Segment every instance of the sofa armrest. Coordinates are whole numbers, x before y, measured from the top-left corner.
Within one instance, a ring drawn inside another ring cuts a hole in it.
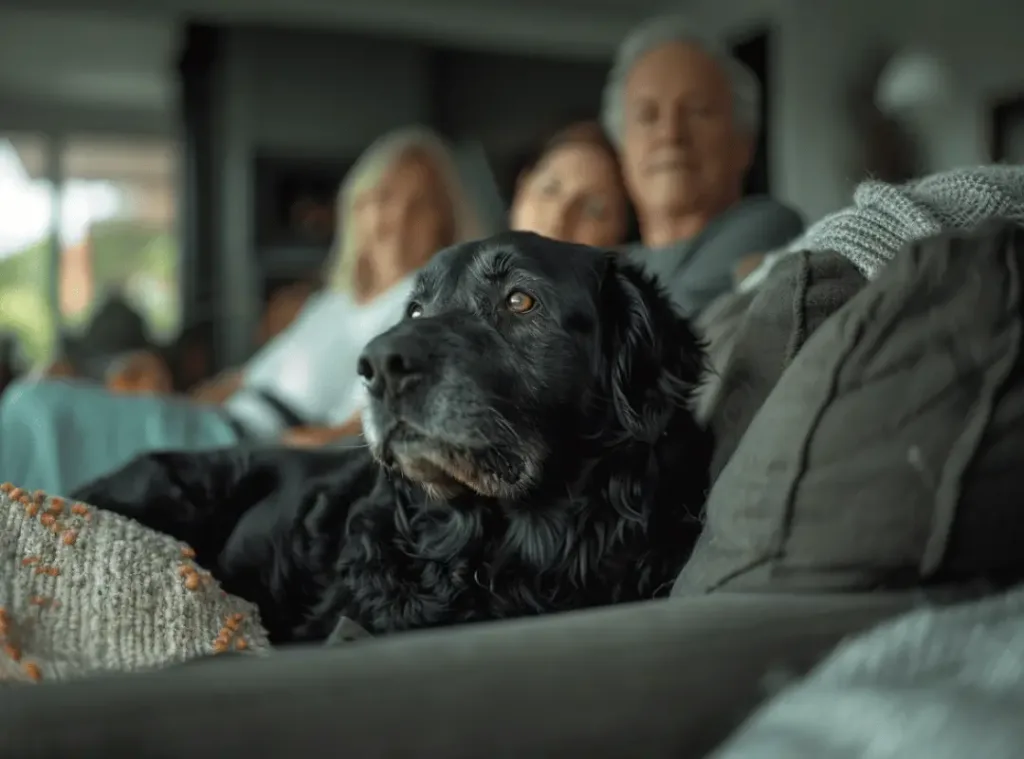
[[[521,758],[577,756],[649,759],[701,757],[717,744],[766,696],[765,677],[773,672],[804,673],[842,638],[913,607],[922,597],[909,593],[885,595],[722,595],[664,600],[542,618],[402,635],[334,648],[296,648],[261,659],[238,657],[145,674],[101,678],[64,684],[0,689],[0,756],[108,758],[114,755],[200,759],[251,756],[286,759],[297,756]]]

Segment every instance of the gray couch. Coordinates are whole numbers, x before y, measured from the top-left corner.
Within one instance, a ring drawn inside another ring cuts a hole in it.
[[[717,744],[767,695],[775,678],[798,675],[824,655],[838,640],[925,600],[918,592],[875,596],[729,595],[663,601],[535,620],[398,636],[327,649],[297,649],[262,659],[208,660],[149,675],[128,675],[0,692],[0,755],[12,758],[108,759],[112,756],[203,759],[252,756],[268,759],[323,756],[500,759],[583,756],[599,759],[700,757]]]
[[[0,692],[0,757],[108,757],[114,754],[195,759],[256,755],[270,759],[307,755],[375,757],[533,757],[578,756],[650,759],[703,758],[772,692],[811,668],[840,641],[910,609],[983,595],[1022,578],[1024,425],[1023,301],[1024,230],[999,224],[972,235],[938,238],[908,247],[876,281],[848,280],[844,297],[809,301],[828,257],[798,256],[771,278],[738,323],[721,390],[707,412],[731,447],[708,499],[706,531],[668,600],[567,615],[359,642],[343,648],[280,652],[264,660],[210,661],[158,673]],[[728,375],[737,360],[753,368]],[[773,346],[774,358],[750,353]]]

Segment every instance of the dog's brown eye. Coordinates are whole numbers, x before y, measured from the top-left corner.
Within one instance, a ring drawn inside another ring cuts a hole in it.
[[[535,306],[536,302],[533,296],[521,291],[514,291],[507,296],[506,303],[509,310],[517,314],[523,314],[532,310]]]
[[[418,318],[422,316],[423,310],[422,306],[417,303],[413,302],[408,305],[406,312],[407,317],[413,319]]]

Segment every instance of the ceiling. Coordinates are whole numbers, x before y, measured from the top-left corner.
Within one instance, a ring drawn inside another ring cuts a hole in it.
[[[5,99],[35,102],[55,102],[116,108],[120,107],[158,110],[171,107],[173,94],[173,83],[170,66],[178,47],[178,25],[166,19],[123,18],[113,15],[14,10],[0,8],[0,91]]]
[[[105,11],[125,18],[179,20],[189,17],[335,28],[413,37],[434,42],[474,48],[520,51],[534,49],[574,56],[604,55],[631,23],[667,7],[677,10],[690,4],[683,0],[462,0],[262,0],[5,0],[4,6],[36,10],[45,9]]]
[[[32,0],[5,0],[0,11],[0,104],[42,103],[169,112],[173,106],[174,88],[171,64],[179,48],[182,24],[187,19],[318,28],[330,27],[351,32],[402,37],[456,48],[551,55],[568,58],[604,58],[629,26],[665,6],[664,0],[313,0]]]
[[[457,49],[552,56],[568,59],[606,59],[629,26],[665,8],[666,0],[81,0],[79,0],[0,0],[0,121],[10,129],[22,124],[63,124],[70,109],[80,121],[88,114],[106,129],[109,118],[127,126],[130,119],[140,119],[132,131],[161,131],[174,109],[177,89],[172,65],[180,49],[183,26],[187,20],[318,29],[332,28],[350,33],[403,38]],[[677,0],[671,7],[698,5],[701,0]]]

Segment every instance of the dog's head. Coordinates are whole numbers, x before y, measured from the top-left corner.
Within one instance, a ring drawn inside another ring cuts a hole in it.
[[[703,368],[703,353],[693,333],[652,281],[616,254],[521,233],[509,233],[487,240],[454,246],[439,253],[419,275],[403,321],[370,342],[357,363],[368,390],[369,402],[363,416],[364,434],[375,457],[438,497],[448,498],[466,490],[491,498],[520,499],[549,477],[571,479],[583,458],[597,446],[653,445],[664,433],[673,415],[682,412]]]

